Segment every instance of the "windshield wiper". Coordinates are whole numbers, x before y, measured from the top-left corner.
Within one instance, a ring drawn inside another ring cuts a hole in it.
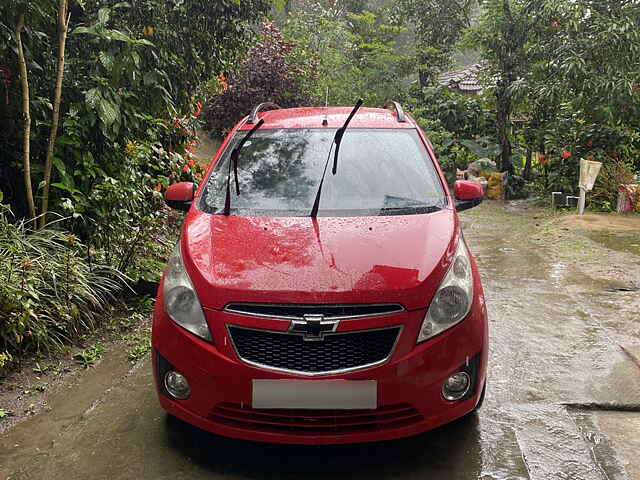
[[[238,176],[238,163],[240,151],[255,132],[264,124],[264,120],[261,119],[244,137],[232,151],[230,155],[226,191],[225,204],[223,214],[226,216],[230,216],[231,200],[230,184],[232,164],[234,172],[236,191],[238,197],[240,194],[240,190]]]
[[[331,154],[334,144],[336,145],[332,172],[334,176],[337,172],[337,165],[340,145],[345,132],[349,124],[363,103],[363,99],[359,99],[341,128],[337,130],[330,148],[321,179],[310,215],[310,217],[316,217],[318,212],[322,188]]]
[[[421,214],[425,214],[434,213],[442,210],[442,207],[435,205],[424,205],[420,206],[391,207],[383,207],[379,209],[379,214],[396,215]]]
[[[363,103],[363,99],[359,99],[344,124],[336,133],[334,138],[334,142],[336,146],[335,151],[334,158],[334,162],[332,172],[334,176],[337,172],[337,167],[339,152],[340,145],[345,132],[349,124],[356,113]]]

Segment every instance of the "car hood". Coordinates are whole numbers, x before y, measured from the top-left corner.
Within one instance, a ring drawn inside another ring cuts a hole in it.
[[[458,220],[454,210],[446,210],[424,215],[368,217],[322,217],[315,219],[304,217],[246,217],[213,215],[193,210],[188,216],[181,241],[184,263],[204,308],[222,309],[229,302],[291,303],[399,303],[409,310],[426,307],[447,270],[457,245]]]

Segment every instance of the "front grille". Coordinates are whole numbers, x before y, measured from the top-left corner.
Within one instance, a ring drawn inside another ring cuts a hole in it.
[[[302,435],[306,434],[315,435],[357,432],[387,429],[407,426],[424,419],[412,405],[402,404],[383,407],[373,410],[314,410],[260,409],[242,408],[240,404],[222,403],[215,406],[209,416],[211,420],[231,426],[271,432],[294,432]]]
[[[326,334],[323,341],[306,342],[301,334],[250,329],[230,325],[228,329],[238,356],[244,361],[257,366],[306,374],[322,374],[355,369],[378,364],[384,362],[390,355],[402,327],[396,327],[350,332]]]
[[[368,317],[387,315],[397,313],[404,311],[403,306],[398,304],[347,304],[343,305],[337,304],[271,304],[249,303],[230,303],[225,306],[224,311],[246,315],[271,317],[278,318],[295,318],[300,319],[309,314],[318,315],[323,315],[326,319],[345,318]]]

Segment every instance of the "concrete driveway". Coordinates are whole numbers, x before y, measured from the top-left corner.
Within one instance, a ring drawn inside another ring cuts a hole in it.
[[[51,411],[25,421],[0,437],[0,478],[23,479],[291,479],[311,478],[388,479],[640,479],[640,300],[638,292],[611,291],[609,280],[584,275],[578,262],[562,261],[553,253],[555,245],[540,247],[526,213],[508,212],[501,207],[485,206],[464,216],[466,237],[477,257],[487,293],[492,331],[488,394],[480,414],[417,437],[385,443],[334,447],[278,446],[222,439],[166,417],[157,404],[148,358],[123,376],[114,374],[107,358],[94,372],[50,399]],[[627,261],[630,269],[640,270],[640,257],[603,250],[603,264]]]

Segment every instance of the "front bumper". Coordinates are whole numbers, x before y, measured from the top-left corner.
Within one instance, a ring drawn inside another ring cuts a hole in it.
[[[214,340],[214,345],[201,340],[176,325],[165,315],[161,297],[157,301],[153,324],[154,369],[161,405],[168,413],[207,431],[227,437],[265,442],[314,445],[373,442],[415,435],[448,423],[472,411],[477,405],[486,376],[487,352],[487,332],[486,311],[483,298],[479,295],[466,319],[455,327],[416,347],[415,342],[425,311],[405,312],[384,317],[343,321],[339,329],[344,331],[403,325],[403,330],[390,358],[386,363],[372,368],[314,378],[348,380],[376,380],[378,388],[378,411],[333,412],[281,411],[260,411],[251,409],[252,379],[312,379],[304,376],[253,367],[239,360],[231,344],[225,325],[232,324],[255,328],[285,330],[289,322],[248,317],[215,311],[207,311],[207,317]],[[443,381],[462,367],[475,361],[473,390],[466,399],[456,402],[445,401],[441,392]],[[164,393],[158,375],[159,359],[185,375],[191,386],[191,396],[185,400],[175,400]]]

